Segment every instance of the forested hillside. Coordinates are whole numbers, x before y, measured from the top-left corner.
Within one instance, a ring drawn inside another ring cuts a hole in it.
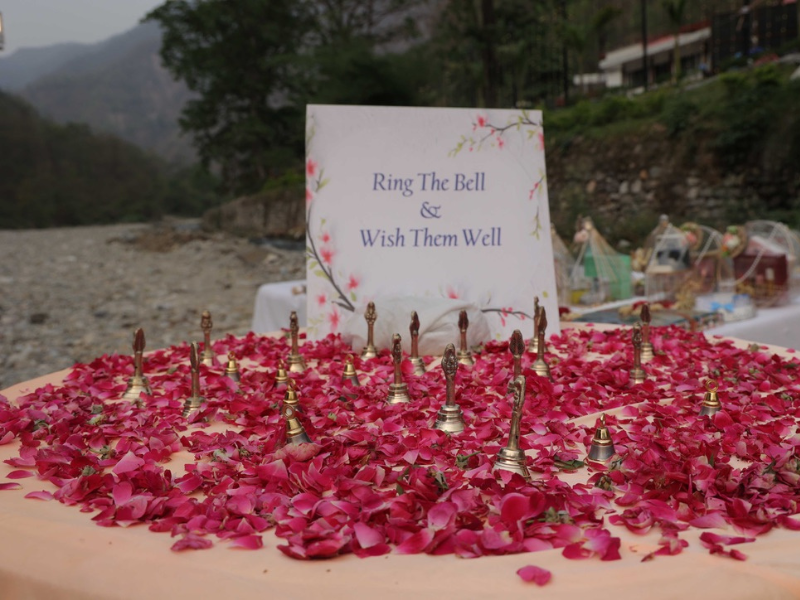
[[[197,214],[218,202],[212,178],[193,170],[176,171],[161,160],[130,144],[109,135],[95,135],[86,125],[58,125],[40,117],[35,110],[23,100],[0,92],[0,228],[59,226],[150,219],[163,214]]]

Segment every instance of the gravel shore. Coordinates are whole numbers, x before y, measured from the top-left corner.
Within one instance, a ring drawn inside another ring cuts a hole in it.
[[[34,230],[0,230],[0,389],[113,352],[131,354],[132,331],[139,326],[145,330],[148,351],[187,341],[201,341],[200,313],[209,309],[214,322],[214,338],[229,333],[243,336],[250,328],[256,291],[260,284],[305,277],[303,252],[263,247],[229,235],[200,233],[194,221],[167,221],[154,225],[134,224]]]

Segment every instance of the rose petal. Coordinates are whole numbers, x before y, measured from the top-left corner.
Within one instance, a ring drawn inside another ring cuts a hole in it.
[[[134,471],[140,467],[145,463],[144,459],[137,456],[129,450],[116,465],[112,470],[115,474],[120,475]]]
[[[698,528],[722,528],[726,526],[727,522],[723,514],[719,512],[713,512],[689,521],[689,524]]]
[[[358,543],[363,549],[367,549],[378,544],[385,542],[385,536],[375,529],[370,527],[364,523],[358,522],[353,527]]]
[[[188,550],[194,550],[207,549],[213,546],[213,542],[209,539],[192,534],[187,534],[187,535],[173,544],[171,550],[178,552]]]
[[[0,483],[0,491],[5,490],[10,490],[19,489],[22,487],[21,484],[14,482],[10,482],[8,483]]]
[[[27,470],[16,470],[7,474],[7,479],[21,479],[31,477],[35,475],[35,473],[31,471]]]
[[[402,543],[396,547],[395,552],[398,554],[415,554],[424,552],[429,546],[434,537],[434,533],[427,529],[422,529],[408,538]]]
[[[540,586],[547,584],[551,579],[552,575],[550,571],[533,565],[528,565],[521,568],[515,573],[525,582],[533,582]]]
[[[31,492],[25,495],[25,498],[36,499],[47,501],[53,500],[53,496],[51,492],[46,491],[42,490],[43,491],[37,491]]]
[[[251,534],[253,535],[247,535],[234,538],[230,540],[229,547],[232,547],[253,550],[259,549],[263,547],[263,540],[261,535]]]

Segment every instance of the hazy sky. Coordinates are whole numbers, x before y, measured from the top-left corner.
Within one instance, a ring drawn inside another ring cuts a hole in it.
[[[3,27],[5,35],[5,48],[0,54],[0,58],[9,56],[13,51],[21,47],[39,47],[61,42],[97,42],[132,28],[148,11],[164,2],[164,0],[0,0],[0,11],[3,17]]]

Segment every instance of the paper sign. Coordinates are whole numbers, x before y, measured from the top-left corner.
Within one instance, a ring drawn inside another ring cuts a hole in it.
[[[375,301],[380,314],[380,297],[401,296],[446,297],[470,300],[487,315],[494,338],[506,338],[517,328],[528,338],[532,333],[533,299],[537,294],[548,315],[548,333],[558,332],[558,312],[546,182],[542,120],[540,111],[334,106],[310,105],[307,110],[306,172],[307,176],[307,275],[309,336],[317,339],[338,331],[353,312],[362,314],[367,301]]]

